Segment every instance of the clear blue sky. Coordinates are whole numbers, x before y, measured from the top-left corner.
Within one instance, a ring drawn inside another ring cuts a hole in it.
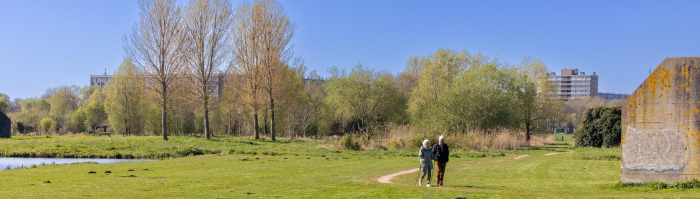
[[[288,14],[298,27],[293,40],[295,55],[303,57],[310,70],[316,70],[323,76],[327,76],[327,69],[332,66],[349,68],[360,62],[381,71],[398,72],[404,69],[406,60],[411,56],[428,54],[440,48],[462,49],[498,58],[501,62],[516,64],[527,56],[544,61],[551,71],[559,73],[562,68],[576,68],[587,73],[596,72],[599,76],[599,90],[603,92],[631,93],[665,57],[700,56],[700,17],[697,13],[700,1],[417,1],[327,1],[281,0]],[[89,85],[89,75],[101,74],[106,70],[111,75],[124,58],[122,38],[138,20],[138,7],[136,1],[22,1],[0,0],[0,93],[8,94],[12,98],[39,97],[48,88],[64,85]],[[234,6],[241,2],[231,1]]]

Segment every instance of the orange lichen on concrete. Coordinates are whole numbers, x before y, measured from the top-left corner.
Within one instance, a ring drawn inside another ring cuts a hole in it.
[[[651,89],[652,95],[656,96],[656,92],[657,84],[659,84],[661,90],[663,90],[666,88],[671,88],[671,74],[669,70],[667,68],[663,67],[659,67],[648,77],[646,81],[647,85],[648,88]]]

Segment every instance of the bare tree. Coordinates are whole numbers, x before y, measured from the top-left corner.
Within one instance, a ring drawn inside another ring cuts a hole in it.
[[[139,0],[140,14],[140,20],[133,28],[133,30],[129,37],[125,37],[125,53],[133,60],[134,64],[143,69],[144,74],[146,78],[146,87],[158,93],[160,97],[162,112],[162,135],[164,140],[168,140],[167,135],[167,127],[166,123],[167,107],[171,84],[182,72],[185,65],[181,60],[183,45],[181,14],[181,8],[176,4],[175,0]]]
[[[297,26],[290,21],[283,8],[279,3],[274,0],[261,0],[255,3],[253,11],[253,19],[256,20],[255,24],[259,30],[261,39],[259,47],[261,62],[262,87],[264,90],[269,103],[271,136],[272,141],[275,141],[275,100],[284,95],[285,89],[289,79],[278,79],[290,76],[281,75],[284,71],[285,67],[288,67],[287,63],[293,55],[293,45],[289,45],[292,37]]]
[[[243,83],[240,86],[241,96],[247,107],[253,115],[254,120],[253,123],[255,135],[255,139],[259,139],[259,133],[258,112],[260,108],[260,77],[259,72],[260,60],[258,51],[259,39],[258,35],[260,35],[259,30],[255,28],[255,21],[253,18],[253,5],[246,2],[236,8],[235,13],[233,17],[234,21],[232,28],[233,38],[232,47],[234,52],[235,72],[241,78]]]
[[[223,81],[226,76],[229,55],[230,51],[227,45],[230,34],[231,20],[231,6],[229,0],[193,0],[186,6],[184,17],[184,24],[186,43],[185,47],[186,51],[185,56],[192,82],[203,105],[204,109],[204,131],[206,139],[210,139],[211,132],[209,121],[210,100],[214,91],[220,91],[217,88]]]

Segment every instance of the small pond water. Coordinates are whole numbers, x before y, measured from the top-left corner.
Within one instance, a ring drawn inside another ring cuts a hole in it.
[[[10,158],[0,157],[0,170],[9,168],[11,169],[21,167],[30,167],[33,165],[40,165],[41,163],[48,164],[65,164],[81,162],[88,162],[107,163],[126,162],[130,162],[153,161],[146,159],[94,159],[72,158]]]

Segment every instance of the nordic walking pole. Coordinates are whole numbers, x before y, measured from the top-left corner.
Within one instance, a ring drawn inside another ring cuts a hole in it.
[[[416,184],[414,185],[418,185],[418,180],[420,177],[421,172],[420,167],[420,163],[419,165],[418,176],[417,177]]]

